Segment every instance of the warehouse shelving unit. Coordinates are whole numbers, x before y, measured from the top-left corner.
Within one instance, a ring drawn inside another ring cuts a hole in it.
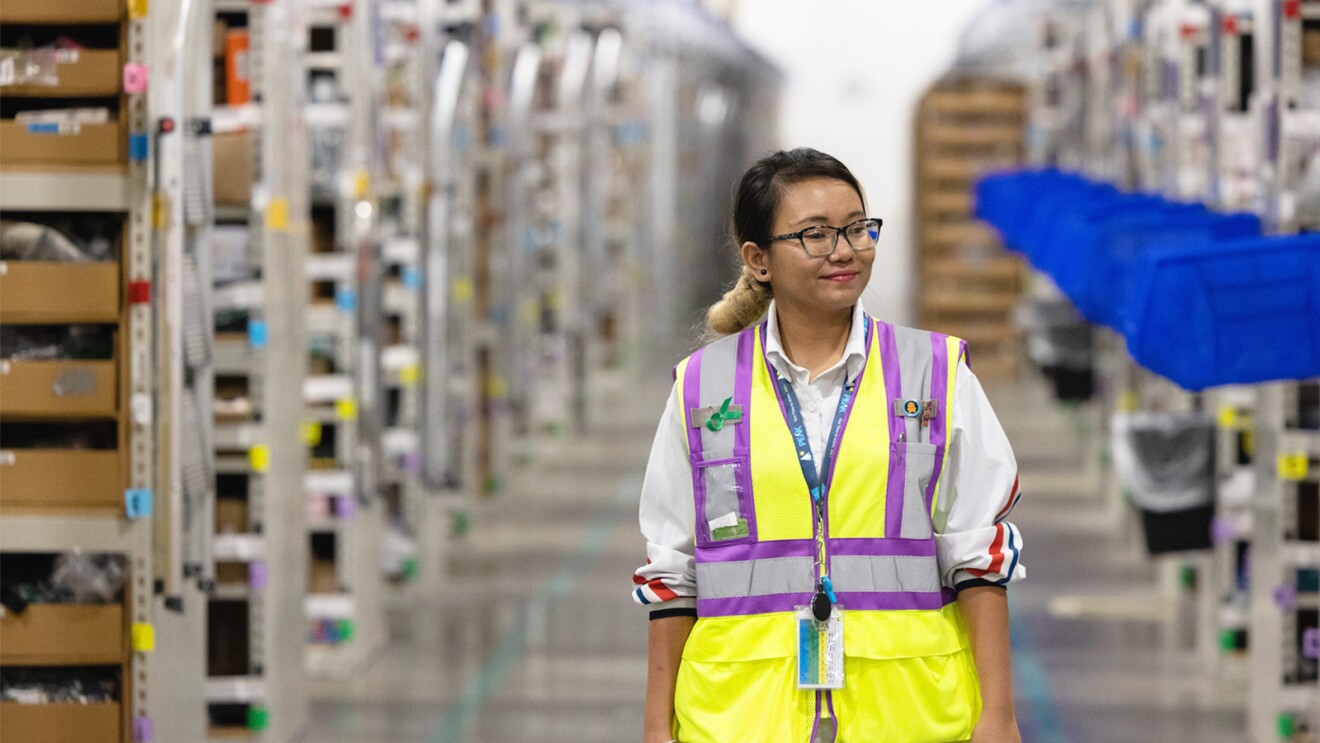
[[[1316,682],[1320,656],[1320,539],[1320,483],[1316,467],[1320,462],[1320,384],[1313,381],[1269,384],[1258,388],[1255,413],[1256,464],[1251,563],[1251,666],[1253,682],[1249,710],[1249,729],[1254,740],[1300,740],[1320,728],[1320,683]],[[1320,4],[1311,0],[1273,0],[1255,5],[1255,67],[1260,86],[1258,106],[1261,133],[1260,202],[1267,226],[1280,234],[1320,229],[1320,190],[1306,180],[1320,173]]]
[[[309,9],[307,45],[317,61],[304,83],[311,91],[307,114],[312,131],[313,248],[306,276],[312,297],[307,310],[311,372],[303,388],[310,459],[304,485],[308,517],[309,581],[305,607],[308,629],[307,668],[312,675],[345,676],[354,672],[384,641],[379,562],[382,527],[380,448],[384,407],[380,362],[384,300],[374,160],[379,80],[378,50],[371,31],[379,6],[362,0],[346,3],[314,3]]]
[[[308,182],[301,86],[302,50],[296,35],[301,8],[296,2],[250,3],[225,1],[216,5],[217,16],[237,38],[246,35],[249,95],[241,93],[242,78],[227,74],[225,106],[217,107],[213,120],[216,159],[225,165],[215,184],[217,202],[214,255],[225,263],[214,272],[216,400],[215,422],[216,532],[213,549],[215,583],[210,598],[206,700],[213,739],[241,737],[279,742],[295,740],[306,723],[307,706],[303,665],[303,601],[307,563],[301,540],[307,513],[301,498],[305,464],[299,433],[304,418],[300,402],[307,363],[299,350],[304,344],[304,277],[307,246]]]
[[[178,564],[163,565],[154,554],[152,511],[176,503],[173,477],[162,481],[158,464],[172,462],[179,452],[160,445],[171,440],[157,417],[155,343],[162,316],[149,298],[153,291],[177,291],[177,276],[159,276],[155,269],[151,133],[155,124],[146,88],[122,85],[122,73],[156,62],[167,51],[150,42],[169,27],[175,6],[167,3],[150,16],[144,3],[91,2],[80,6],[78,18],[53,15],[41,2],[13,2],[0,9],[0,22],[41,35],[61,34],[63,24],[90,24],[70,33],[100,33],[114,39],[111,48],[94,47],[57,63],[54,83],[7,89],[8,103],[32,109],[69,107],[68,97],[99,96],[112,111],[109,123],[41,125],[6,119],[0,127],[0,209],[12,219],[17,211],[43,221],[79,214],[79,222],[102,220],[122,236],[109,262],[4,261],[0,287],[5,297],[0,324],[19,333],[39,325],[93,324],[112,335],[109,358],[89,360],[0,360],[0,416],[6,428],[0,462],[6,489],[0,499],[0,539],[8,576],[16,575],[14,566],[37,555],[75,551],[120,555],[128,576],[120,598],[103,605],[31,605],[22,613],[6,610],[0,620],[5,635],[0,674],[21,666],[76,666],[90,663],[114,666],[119,698],[98,705],[1,705],[0,736],[16,738],[64,730],[125,742],[150,729],[187,736],[199,725],[200,716],[166,717],[165,710],[179,700],[171,687],[178,644],[171,641],[156,654],[156,624],[173,631],[192,621],[199,609],[177,600],[196,589],[183,586]],[[45,423],[76,436],[105,437],[91,449],[43,442],[31,432]],[[67,67],[81,56],[101,74],[90,88]],[[81,286],[84,292],[50,298],[50,285]],[[177,592],[168,599],[154,589],[158,579]]]

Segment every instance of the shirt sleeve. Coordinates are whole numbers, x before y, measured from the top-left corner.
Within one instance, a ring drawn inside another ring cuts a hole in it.
[[[1016,526],[1006,520],[1021,497],[1016,460],[1008,440],[979,381],[965,363],[960,362],[956,372],[951,431],[945,469],[933,515],[942,584],[959,591],[978,585],[1006,586],[1027,576],[1020,558],[1024,540]]]
[[[652,619],[673,614],[695,615],[696,589],[694,547],[694,500],[690,462],[678,387],[676,383],[661,419],[653,444],[640,496],[639,519],[642,534],[646,540],[647,562],[633,574],[633,601],[651,610]]]

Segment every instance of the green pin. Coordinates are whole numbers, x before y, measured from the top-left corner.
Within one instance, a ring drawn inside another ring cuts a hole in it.
[[[725,421],[732,421],[741,419],[742,416],[741,411],[729,411],[733,398],[729,397],[724,400],[720,410],[712,414],[705,425],[711,432],[717,432],[722,429]]]

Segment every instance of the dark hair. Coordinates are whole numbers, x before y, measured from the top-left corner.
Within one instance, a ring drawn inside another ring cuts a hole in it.
[[[786,187],[812,178],[825,178],[841,181],[852,187],[865,205],[865,198],[858,180],[841,161],[817,150],[803,147],[787,151],[778,151],[758,161],[740,179],[736,190],[731,226],[736,247],[748,241],[767,248],[772,236],[775,217]],[[770,284],[759,280],[749,267],[745,265],[738,281],[707,313],[708,335],[729,335],[743,330],[761,317],[773,296]]]

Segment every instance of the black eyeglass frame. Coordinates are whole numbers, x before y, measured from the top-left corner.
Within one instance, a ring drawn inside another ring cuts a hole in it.
[[[858,248],[852,244],[845,231],[859,223],[870,222],[877,222],[877,240],[884,223],[882,218],[867,217],[853,222],[841,227],[837,227],[830,225],[813,225],[797,232],[770,237],[770,243],[782,240],[796,240],[805,253],[810,257],[822,258],[830,256],[837,249],[838,239],[842,236],[854,251],[861,250],[875,250],[875,245],[864,248]],[[803,236],[808,231],[818,229],[835,229],[835,237],[829,252],[821,255],[814,255],[807,250]]]

